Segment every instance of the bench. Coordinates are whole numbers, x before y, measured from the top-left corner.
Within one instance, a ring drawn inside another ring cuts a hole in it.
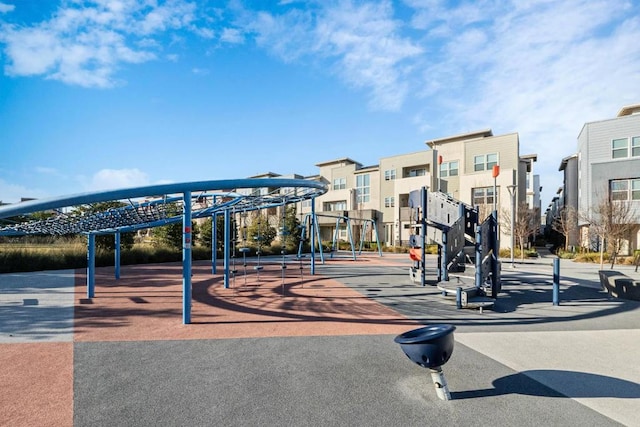
[[[624,299],[640,301],[640,280],[635,280],[628,276],[618,271],[610,270],[600,270],[599,273],[601,288],[614,297]]]

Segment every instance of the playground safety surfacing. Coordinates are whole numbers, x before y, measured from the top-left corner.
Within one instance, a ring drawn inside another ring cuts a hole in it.
[[[212,275],[208,263],[194,263],[192,325],[182,325],[181,264],[125,266],[120,280],[113,279],[113,268],[98,269],[95,299],[86,299],[84,270],[0,275],[0,426],[14,426],[301,425],[386,425],[634,425],[640,394],[638,368],[597,366],[571,350],[584,351],[584,345],[573,339],[577,331],[590,335],[579,340],[593,346],[598,339],[612,347],[640,337],[635,329],[620,326],[639,319],[637,305],[613,301],[586,286],[574,290],[575,299],[555,312],[543,301],[517,302],[531,295],[541,296],[534,283],[505,297],[504,312],[459,311],[432,287],[422,287],[408,282],[406,256],[362,257],[356,262],[343,259],[330,260],[311,277],[307,265],[301,272],[294,262],[288,266],[283,286],[279,262],[265,263],[258,284],[256,271],[248,267],[246,285],[241,265],[230,289],[224,289],[221,274]],[[434,321],[457,325],[455,351],[445,369],[453,400],[444,402],[437,399],[427,371],[409,362],[392,339],[398,334]],[[527,354],[514,351],[520,345]],[[629,345],[620,351],[634,351]]]

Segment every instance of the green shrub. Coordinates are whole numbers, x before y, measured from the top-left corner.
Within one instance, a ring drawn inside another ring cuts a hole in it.
[[[600,253],[596,252],[587,252],[585,253],[577,254],[574,260],[577,262],[600,263]],[[609,255],[605,252],[603,256],[604,262],[607,262],[609,259]]]
[[[87,264],[87,253],[86,245],[78,244],[68,245],[31,245],[27,247],[20,247],[13,245],[1,245],[0,250],[0,273],[36,271],[49,270],[86,268]],[[121,265],[174,262],[182,261],[182,250],[163,246],[134,245],[130,250],[121,250]],[[97,248],[95,256],[96,267],[110,266],[114,265],[114,251]],[[211,249],[195,245],[192,249],[192,259],[197,260],[211,259]]]
[[[575,259],[578,254],[575,252],[569,251],[565,251],[561,249],[558,249],[556,253],[556,254],[559,258],[566,259]]]
[[[524,254],[524,258],[535,258],[539,256],[539,255],[535,249],[525,249]],[[499,250],[499,258],[511,258],[511,248],[504,248]],[[522,259],[522,253],[520,248],[514,248],[514,259]]]

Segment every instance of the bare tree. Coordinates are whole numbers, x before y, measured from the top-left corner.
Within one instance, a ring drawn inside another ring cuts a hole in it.
[[[602,270],[604,263],[604,256],[605,244],[611,249],[612,259],[611,269],[613,267],[617,256],[624,242],[633,228],[633,222],[634,212],[630,203],[625,200],[612,200],[609,195],[609,191],[604,191],[596,204],[592,206],[592,210],[583,217],[589,224],[589,232],[598,237],[600,253],[600,267]]]
[[[478,217],[480,222],[482,222],[493,213],[493,208],[491,204],[480,204],[476,206],[476,207],[478,211]]]
[[[577,230],[578,218],[578,213],[576,209],[572,206],[565,206],[561,211],[559,216],[557,217],[552,225],[553,230],[561,234],[565,237],[565,241],[564,250],[568,252],[569,240],[570,236]]]
[[[500,225],[504,231],[504,234],[511,236],[513,232],[514,238],[520,249],[521,255],[521,260],[524,259],[524,249],[529,237],[533,236],[537,229],[535,218],[535,210],[530,210],[526,202],[521,202],[518,206],[515,217],[514,226],[513,231],[511,228],[511,212],[509,209],[503,208],[501,212],[501,218]]]

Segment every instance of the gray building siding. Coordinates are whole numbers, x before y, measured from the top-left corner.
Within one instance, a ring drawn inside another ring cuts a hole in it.
[[[608,191],[608,179],[603,179],[603,175],[593,176],[590,170],[596,165],[603,165],[597,169],[612,179],[620,179],[637,177],[639,168],[640,158],[612,159],[612,139],[640,136],[640,114],[635,114],[597,122],[586,123],[578,138],[579,164],[579,186],[580,210],[586,211],[598,201],[594,196],[604,190]]]

